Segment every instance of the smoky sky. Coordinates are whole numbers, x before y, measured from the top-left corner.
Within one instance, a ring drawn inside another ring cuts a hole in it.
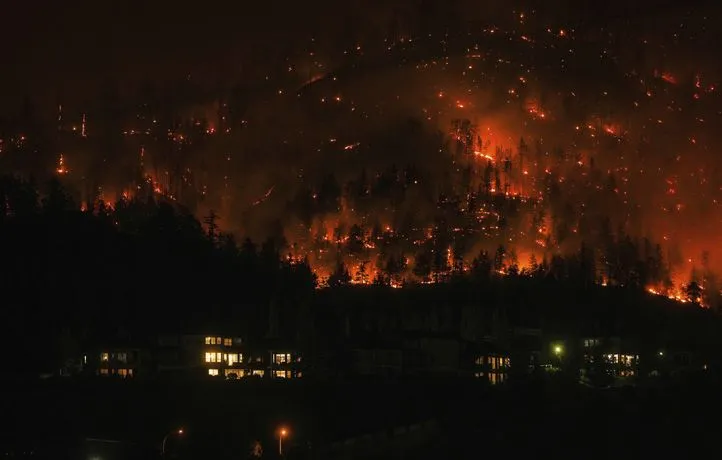
[[[703,8],[693,2],[646,1],[642,2],[602,2],[557,0],[545,3],[522,1],[424,0],[350,0],[342,2],[328,0],[263,2],[255,1],[170,2],[165,0],[149,2],[93,2],[86,0],[72,0],[60,2],[35,0],[22,2],[5,2],[1,8],[0,43],[5,71],[0,76],[0,102],[5,112],[25,96],[40,100],[92,98],[97,88],[111,81],[123,90],[142,80],[164,81],[192,74],[205,81],[258,78],[268,68],[297,52],[313,37],[321,43],[347,46],[344,41],[385,35],[395,23],[417,29],[420,24],[441,29],[452,29],[467,21],[503,21],[519,10],[532,10],[541,16],[564,20],[578,20],[580,24],[601,23],[667,14],[678,15]]]

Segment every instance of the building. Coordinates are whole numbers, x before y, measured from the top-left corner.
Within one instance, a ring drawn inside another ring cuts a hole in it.
[[[485,342],[470,345],[467,355],[472,357],[473,361],[471,372],[474,378],[484,380],[493,385],[504,383],[508,378],[511,367],[511,359],[509,354],[499,349],[490,343]]]
[[[588,337],[581,340],[582,360],[580,368],[580,378],[583,383],[611,384],[616,380],[632,378],[639,375],[639,368],[640,358],[634,345],[623,341],[618,337]]]
[[[143,373],[145,369],[141,368],[144,363],[142,350],[138,348],[122,347],[116,348],[102,348],[98,351],[92,352],[83,356],[83,363],[87,370],[96,375],[107,377],[113,376],[121,378],[133,378]]]
[[[303,378],[302,357],[300,353],[291,349],[285,348],[284,349],[270,350],[270,364],[269,369],[271,378],[282,379],[290,379]]]
[[[248,369],[246,362],[250,357],[244,351],[242,346],[244,341],[239,337],[233,337],[215,335],[203,337],[202,349],[199,353],[199,357],[209,376],[233,379],[243,378],[247,375]]]

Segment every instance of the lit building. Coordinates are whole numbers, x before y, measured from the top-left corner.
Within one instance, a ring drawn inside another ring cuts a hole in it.
[[[141,357],[142,353],[139,349],[127,348],[116,348],[112,349],[101,349],[99,352],[83,355],[83,364],[88,368],[93,369],[95,374],[101,376],[114,376],[122,378],[132,378],[137,376],[141,365]]]
[[[507,355],[491,352],[483,354],[477,356],[474,362],[474,377],[486,380],[493,385],[502,383],[507,380],[510,366],[510,359]]]
[[[232,337],[213,335],[215,336],[205,336],[203,342],[203,347],[201,353],[201,358],[208,375],[216,377],[220,376],[229,379],[238,379],[246,376],[247,370],[245,366],[247,357],[242,350],[242,339],[237,337]]]
[[[289,350],[275,350],[270,352],[270,378],[287,379],[300,378],[303,376],[301,366],[302,359],[301,355],[297,352]]]
[[[637,376],[639,371],[639,355],[633,351],[634,347],[624,344],[620,338],[616,337],[604,338],[592,337],[582,339],[583,363],[580,372],[583,381],[590,378],[601,375],[612,378],[625,378]]]

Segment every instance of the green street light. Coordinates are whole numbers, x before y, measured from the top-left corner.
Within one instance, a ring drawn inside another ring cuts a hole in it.
[[[563,348],[561,344],[558,344],[553,347],[553,351],[554,353],[557,357],[561,357],[564,351]]]

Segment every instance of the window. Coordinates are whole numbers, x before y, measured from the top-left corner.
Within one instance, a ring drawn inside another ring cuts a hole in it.
[[[128,376],[131,377],[133,376],[133,369],[128,369]]]
[[[275,370],[273,374],[274,378],[290,378],[290,372],[284,371],[286,370]]]
[[[109,353],[105,352],[104,352],[100,354],[100,360],[103,362],[108,362],[109,360]]]
[[[279,364],[290,363],[291,361],[291,355],[287,353],[283,354],[284,353],[276,353],[274,354],[273,355],[273,363],[275,364]]]
[[[87,355],[84,355],[83,358],[83,364],[87,364]]]
[[[215,343],[215,338],[213,337],[205,337],[205,344],[208,345],[214,345]]]
[[[237,363],[242,362],[242,354],[232,353],[231,353],[227,355],[227,360],[228,366],[232,366]]]
[[[100,375],[108,375],[108,370],[107,368],[104,368],[100,369]]]
[[[219,370],[217,369],[208,369],[208,372],[209,376],[218,376],[219,374]]]
[[[208,363],[221,363],[222,361],[222,354],[219,352],[206,352],[205,355],[205,362]]]
[[[477,357],[475,361],[475,364],[478,365],[483,365],[483,357]]]
[[[216,341],[215,344],[220,345],[222,344],[222,338],[220,337],[216,337]]]
[[[116,354],[116,360],[119,362],[123,363],[127,363],[127,353],[125,352],[121,352]]]
[[[239,379],[244,377],[245,375],[245,370],[243,369],[224,369],[224,374],[227,378],[231,375],[235,375]]]
[[[231,338],[224,338],[223,341],[224,346],[231,347],[233,343]]]
[[[119,376],[124,378],[128,376],[128,370],[124,368],[121,368],[117,370],[117,373]]]
[[[253,376],[263,377],[264,375],[264,370],[253,370],[252,373]]]

